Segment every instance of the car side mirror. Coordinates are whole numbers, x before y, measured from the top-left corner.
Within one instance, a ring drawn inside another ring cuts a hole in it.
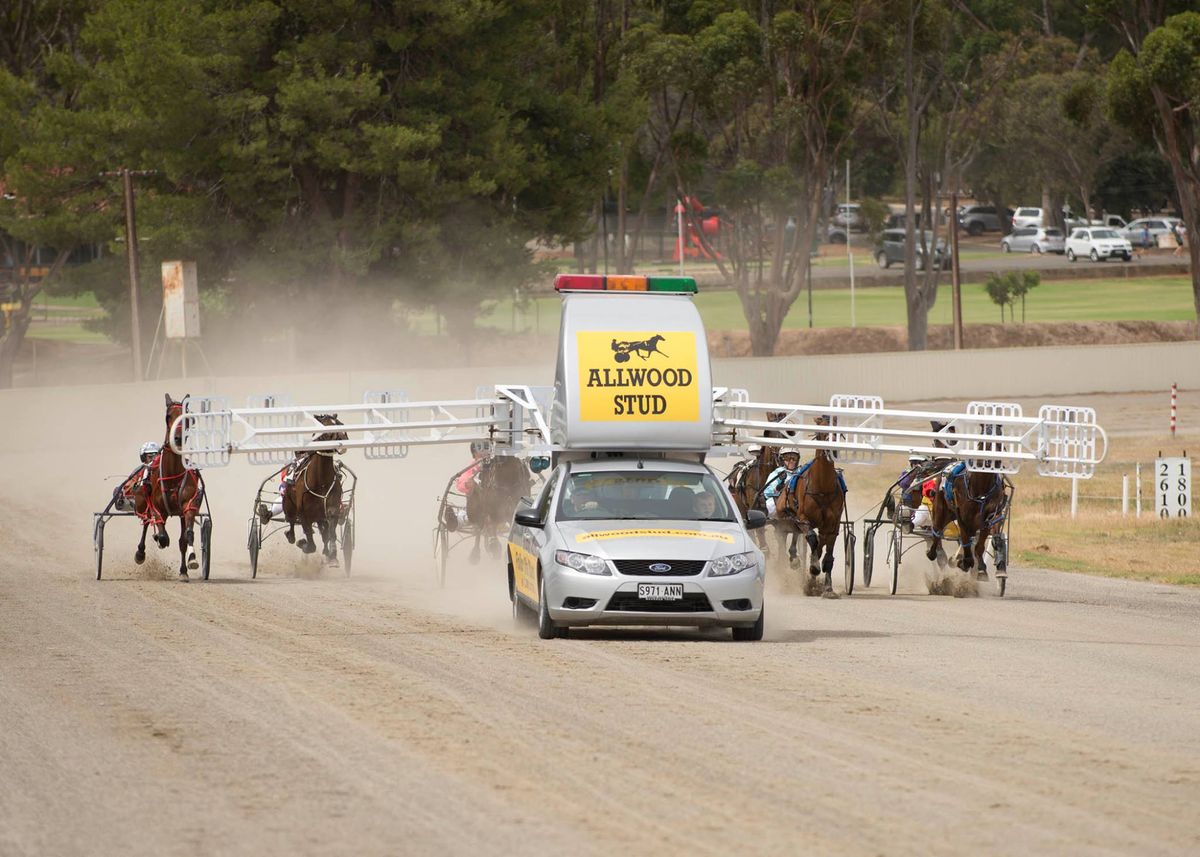
[[[746,526],[747,530],[752,530],[760,528],[766,525],[768,519],[767,515],[763,511],[751,509],[746,512]]]
[[[516,524],[521,526],[539,529],[544,528],[544,523],[534,508],[525,508],[517,511],[514,516],[514,520]]]

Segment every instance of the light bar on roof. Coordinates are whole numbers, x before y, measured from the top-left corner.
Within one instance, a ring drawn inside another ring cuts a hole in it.
[[[697,294],[696,281],[690,277],[685,277],[630,275],[604,275],[560,274],[555,277],[554,289],[559,292],[593,292],[598,291],[621,292],[648,292],[662,294]]]

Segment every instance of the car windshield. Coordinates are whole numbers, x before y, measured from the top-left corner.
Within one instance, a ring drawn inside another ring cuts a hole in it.
[[[1093,238],[1106,239],[1115,239],[1119,237],[1116,232],[1110,229],[1101,229],[1099,230],[1094,230],[1092,234]]]
[[[557,519],[561,521],[594,520],[708,520],[731,522],[735,520],[729,504],[715,479],[706,473],[657,471],[643,470],[587,472],[573,473],[567,478],[559,500]]]
[[[1047,229],[1043,231],[1046,237],[1062,237],[1062,232],[1057,229]]]

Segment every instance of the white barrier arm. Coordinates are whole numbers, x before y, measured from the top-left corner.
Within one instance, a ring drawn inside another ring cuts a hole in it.
[[[1015,473],[1022,461],[1036,461],[1040,475],[1070,478],[1089,478],[1107,453],[1107,439],[1092,408],[1044,405],[1036,418],[1023,416],[1019,405],[1012,403],[970,402],[966,413],[932,412],[886,408],[878,397],[835,395],[828,406],[749,402],[740,390],[719,397],[714,414],[714,447],[749,444],[834,450],[850,463],[878,463],[883,453],[914,453],[967,460],[968,468],[981,472]],[[783,414],[781,421],[768,420],[766,413]],[[929,424],[933,421],[945,424],[936,431]]]

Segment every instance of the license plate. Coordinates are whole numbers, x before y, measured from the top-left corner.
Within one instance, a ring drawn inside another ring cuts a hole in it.
[[[684,588],[682,584],[639,583],[638,588],[638,599],[663,601],[682,600],[684,595]]]

